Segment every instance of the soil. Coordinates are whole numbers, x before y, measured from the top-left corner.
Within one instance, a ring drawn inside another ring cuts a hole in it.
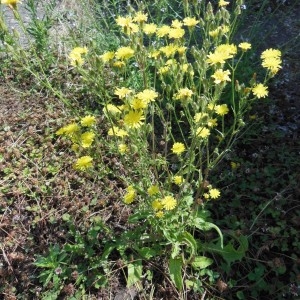
[[[2,299],[10,300],[17,299],[17,294],[23,299],[39,299],[41,287],[37,281],[32,279],[38,272],[33,264],[37,254],[44,254],[55,241],[66,242],[68,238],[62,223],[63,216],[67,213],[71,215],[78,227],[89,227],[88,219],[97,212],[117,230],[121,230],[129,211],[119,212],[120,185],[113,177],[108,181],[96,182],[88,175],[82,177],[72,170],[70,163],[72,156],[68,150],[69,144],[55,137],[54,133],[65,121],[67,113],[62,105],[56,98],[42,94],[31,93],[27,88],[16,87],[7,77],[0,80],[0,291]],[[292,140],[291,147],[300,155],[300,59],[299,22],[300,2],[290,10],[288,6],[274,12],[273,19],[269,19],[261,33],[263,37],[266,32],[272,32],[262,44],[262,48],[277,47],[283,49],[283,69],[272,83],[270,96],[272,103],[267,114],[265,127],[267,132],[274,130],[281,130],[285,142]],[[137,291],[124,289],[120,273],[116,273],[116,278],[110,289],[94,295],[89,299],[131,299],[137,295]],[[156,299],[176,299],[176,294],[166,287],[161,287]],[[300,191],[295,189],[293,195],[299,206]],[[66,296],[73,287],[69,285],[64,288]],[[113,158],[107,157],[107,163],[114,163]],[[294,221],[300,223],[299,218]],[[89,210],[84,209],[88,206]]]

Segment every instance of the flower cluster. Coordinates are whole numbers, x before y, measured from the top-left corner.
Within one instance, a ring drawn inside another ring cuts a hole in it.
[[[96,117],[88,115],[80,119],[79,123],[73,122],[68,124],[62,127],[56,131],[56,135],[60,136],[61,135],[68,137],[73,143],[71,148],[74,152],[79,153],[83,150],[91,147],[95,139],[94,126],[96,123]],[[75,169],[83,171],[91,167],[93,158],[89,156],[83,156],[78,159],[74,165]]]
[[[272,48],[264,51],[261,55],[262,62],[262,66],[272,73],[272,75],[275,75],[281,68],[281,62],[282,64],[281,57],[281,52],[277,49],[272,49]]]
[[[69,59],[72,66],[79,66],[83,65],[84,61],[83,56],[84,55],[88,53],[88,49],[85,47],[76,47],[70,52],[69,57]]]

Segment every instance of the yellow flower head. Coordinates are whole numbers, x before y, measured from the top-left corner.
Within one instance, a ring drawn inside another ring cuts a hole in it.
[[[261,57],[261,59],[276,58],[281,58],[281,51],[277,49],[273,49],[272,48],[268,49],[262,52]]]
[[[154,185],[150,186],[147,190],[148,194],[151,196],[152,196],[159,193],[159,186],[157,185]]]
[[[108,134],[110,136],[117,136],[122,138],[126,136],[128,136],[127,130],[126,132],[124,129],[120,129],[119,127],[115,126],[113,126],[113,127],[109,129]]]
[[[59,129],[56,133],[58,135],[66,134],[67,135],[71,136],[79,131],[80,129],[79,125],[76,123],[71,123]]]
[[[164,212],[163,211],[160,211],[156,212],[155,216],[158,218],[162,218],[164,216]]]
[[[127,188],[127,192],[124,196],[124,203],[127,204],[131,204],[134,200],[136,196],[136,192],[134,188],[132,187],[134,186],[128,186]]]
[[[148,18],[148,14],[143,13],[139,11],[137,12],[136,13],[133,20],[136,22],[141,23],[142,23],[146,22]]]
[[[193,17],[194,18],[189,17],[185,17],[187,18],[184,18],[183,22],[185,26],[190,27],[194,27],[200,22],[198,21]]]
[[[175,44],[171,43],[169,45],[162,47],[159,49],[166,57],[170,57],[174,55],[176,52],[178,48]]]
[[[177,203],[176,199],[174,197],[170,196],[168,196],[164,197],[161,201],[161,202],[165,210],[172,210],[176,207]]]
[[[212,199],[216,199],[220,197],[220,191],[218,189],[214,188],[213,188],[209,190],[209,194]]]
[[[253,88],[252,89],[253,94],[258,98],[263,98],[267,96],[268,94],[268,87],[267,87],[260,83],[261,84],[258,84]]]
[[[74,168],[78,170],[83,171],[93,166],[92,165],[93,158],[89,156],[84,156],[77,159],[77,160],[74,165]]]
[[[130,58],[134,55],[134,50],[132,48],[128,47],[121,47],[116,51],[115,55],[117,59],[122,60],[126,60]]]
[[[80,140],[81,138],[81,144],[83,148],[87,148],[90,147],[93,142],[95,137],[95,133],[91,132],[86,132],[82,134],[81,135]]]
[[[243,50],[243,51],[247,51],[247,50],[251,49],[251,44],[246,42],[243,42],[241,43],[237,46]]]
[[[219,7],[227,6],[230,2],[223,0],[219,0]]]
[[[126,153],[128,150],[128,148],[126,144],[121,143],[121,144],[118,145],[119,152],[122,154]]]
[[[269,70],[274,74],[276,74],[281,68],[281,59],[277,57],[268,57],[263,60],[262,65],[263,67]]]
[[[88,116],[83,117],[80,122],[82,126],[89,127],[93,126],[96,122],[96,120],[95,116],[88,115]]]
[[[70,62],[71,60],[71,65],[75,66],[79,66],[83,65],[84,61],[83,57],[81,56],[88,53],[88,49],[85,47],[76,47],[70,52],[69,56]]]
[[[182,27],[183,25],[184,24],[180,21],[176,19],[177,20],[173,20],[171,24],[171,27],[178,29]]]
[[[168,35],[171,28],[169,28],[171,27],[167,25],[163,25],[163,26],[158,28],[156,32],[156,36],[160,38],[161,38]]]
[[[118,96],[121,99],[123,99],[128,96],[134,91],[130,89],[125,87],[120,87],[122,88],[117,88],[114,92],[114,94]]]
[[[142,124],[142,122],[145,118],[142,111],[140,111],[130,110],[124,117],[124,124],[130,128],[139,128]]]
[[[151,24],[145,24],[143,28],[143,32],[147,35],[150,35],[155,33],[157,28],[157,25],[153,23],[149,23]]]
[[[134,109],[136,110],[143,109],[147,108],[148,104],[148,102],[139,98],[135,98],[130,102],[130,106]]]
[[[222,116],[228,113],[229,111],[228,106],[225,104],[221,104],[223,105],[216,105],[214,108],[215,112],[219,115]]]
[[[153,210],[155,210],[155,211],[163,209],[163,205],[161,201],[161,199],[154,199],[156,200],[152,201],[151,205],[152,205]]]
[[[154,100],[158,97],[158,93],[153,90],[149,89],[145,89],[144,91],[140,92],[136,95],[137,98],[146,102],[147,103],[151,102],[152,101],[156,101]]]
[[[185,147],[183,143],[177,142],[175,143],[174,143],[172,148],[171,149],[173,153],[178,155],[182,154],[185,150]]]
[[[104,54],[100,55],[101,60],[105,63],[108,62],[114,58],[115,53],[111,51],[109,52],[105,52]]]
[[[214,81],[216,84],[220,84],[222,82],[231,81],[230,76],[229,78],[230,72],[231,71],[227,70],[217,69],[213,75],[211,77],[215,79]]]
[[[117,114],[121,113],[121,110],[116,106],[112,104],[107,104],[106,109],[109,113],[113,115],[117,115]],[[105,109],[104,110],[105,112]]]
[[[185,33],[184,29],[180,28],[170,28],[169,35],[168,33],[169,38],[178,39],[183,37]]]
[[[183,182],[183,177],[181,176],[174,176],[173,178],[173,182],[177,185],[181,185]]]
[[[183,88],[179,90],[175,95],[175,99],[178,100],[185,100],[190,99],[193,94],[193,91],[187,88]]]
[[[203,138],[203,139],[207,138],[210,134],[210,130],[208,128],[204,127],[199,127],[196,131],[196,135],[199,137]]]

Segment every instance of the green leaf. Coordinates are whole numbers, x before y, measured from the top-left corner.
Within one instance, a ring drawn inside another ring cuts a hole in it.
[[[237,249],[233,246],[232,242],[229,242],[224,248],[220,243],[214,244],[216,243],[209,243],[208,245],[204,245],[205,250],[208,251],[215,252],[221,255],[225,261],[229,264],[230,264],[235,261],[240,260],[245,256],[245,253],[248,249],[248,241],[246,237],[242,235],[237,238],[234,239],[239,243],[239,245]]]
[[[183,287],[182,273],[181,271],[183,263],[181,258],[171,258],[169,261],[169,267],[170,277],[173,282],[178,290],[181,291]]]
[[[211,265],[212,263],[213,265],[213,260],[210,258],[203,256],[197,256],[197,258],[196,256],[191,264],[194,269],[204,269]]]
[[[147,247],[142,247],[144,248],[135,248],[137,252],[141,255],[143,259],[149,259],[157,255],[157,251],[156,253],[155,249]]]
[[[197,243],[193,236],[188,232],[185,232],[180,236],[179,241],[179,242],[183,243],[183,242],[189,246],[191,250],[191,256],[194,256],[197,252]]]
[[[142,274],[142,260],[136,260],[136,261],[127,265],[128,272],[127,285],[129,287],[141,280]]]
[[[141,212],[143,213],[137,212],[139,213],[136,213],[132,215],[128,218],[128,222],[131,223],[136,223],[140,220],[144,220],[147,219],[148,215],[149,217],[149,213],[147,212]]]
[[[202,220],[204,219],[199,218],[195,219],[199,222],[195,222],[195,227],[199,229],[204,231],[208,231],[212,229],[215,229],[219,235],[220,237],[220,244],[222,249],[223,247],[223,235],[221,231],[218,226],[210,222],[206,222]]]

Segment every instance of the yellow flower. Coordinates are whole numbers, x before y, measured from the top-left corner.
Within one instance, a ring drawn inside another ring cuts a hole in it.
[[[128,148],[126,144],[121,143],[121,144],[118,145],[119,152],[122,154],[126,153],[128,150]]]
[[[161,38],[169,34],[170,28],[170,26],[164,25],[163,26],[158,28],[156,32],[156,36],[160,38]]]
[[[207,193],[204,193],[203,195],[206,200],[208,200],[210,197],[211,196]]]
[[[183,143],[177,142],[175,143],[174,143],[172,148],[171,149],[173,153],[179,155],[185,151],[185,147]]]
[[[157,50],[150,52],[150,53],[148,57],[151,58],[157,59],[159,57],[160,53],[160,51],[158,50]]]
[[[185,33],[184,29],[180,28],[170,28],[169,35],[168,33],[169,38],[178,39],[183,37]]]
[[[177,202],[175,198],[171,196],[167,196],[163,198],[162,201],[161,200],[163,206],[165,210],[172,210],[176,207],[177,203]]]
[[[220,0],[219,3],[219,7],[227,6],[230,2],[224,0]]]
[[[227,54],[225,54],[221,52],[213,52],[215,53],[210,53],[206,56],[208,57],[207,62],[212,65],[220,63],[222,64],[225,63],[226,59],[230,58],[231,57]]]
[[[183,19],[183,22],[185,26],[190,27],[194,27],[200,22],[195,19],[196,18],[187,17]]]
[[[104,54],[100,55],[101,60],[105,63],[113,59],[115,54],[115,53],[111,51],[109,52],[105,52]]]
[[[185,52],[187,48],[188,47],[182,46],[178,47],[177,46],[177,51],[179,55],[183,55]]]
[[[178,48],[175,44],[171,43],[169,45],[162,47],[159,49],[163,54],[167,57],[173,56],[176,52]]]
[[[207,126],[210,127],[216,127],[218,125],[217,120],[218,119],[213,118],[215,119],[209,119],[207,122]]]
[[[237,46],[243,50],[243,51],[247,51],[247,50],[251,49],[251,44],[246,42],[243,42],[241,43]]]
[[[214,108],[215,112],[219,115],[222,116],[228,113],[229,111],[229,110],[226,104],[221,104],[223,105],[216,105]]]
[[[71,123],[59,129],[56,133],[58,135],[66,134],[67,135],[71,136],[79,131],[80,129],[79,125],[76,123]]]
[[[215,109],[215,105],[213,103],[209,103],[207,106],[207,109],[210,110],[214,110]]]
[[[237,169],[240,165],[240,163],[237,163],[232,161],[230,164],[232,169],[233,170]]]
[[[199,127],[196,131],[196,135],[202,138],[207,138],[210,134],[210,130],[208,128],[204,127]]]
[[[158,218],[162,218],[164,216],[164,212],[163,211],[159,211],[154,215]]]
[[[154,185],[150,186],[147,190],[148,194],[151,196],[152,196],[159,193],[159,187],[157,185]]]
[[[115,54],[116,58],[120,60],[124,60],[128,59],[134,55],[134,50],[132,48],[128,47],[120,47],[116,52]]]
[[[124,66],[125,66],[125,62],[123,61],[115,61],[113,64],[114,67],[121,68]]]
[[[13,9],[17,9],[16,8],[17,3],[21,3],[21,1],[19,0],[1,0],[1,4],[4,4],[9,6],[13,8]]]
[[[189,99],[193,95],[193,91],[187,88],[183,88],[179,90],[175,95],[175,99],[178,100],[185,100]]]
[[[214,74],[214,75],[210,76],[212,77],[216,80],[213,81],[217,84],[221,83],[222,82],[231,81],[230,76],[229,78],[230,72],[231,71],[227,70],[217,69]]]
[[[163,207],[163,203],[162,205],[161,199],[154,199],[156,200],[152,201],[151,205],[152,205],[153,210],[158,211],[156,210],[161,210]]]
[[[200,121],[202,122],[206,120],[208,116],[208,114],[206,113],[199,112],[201,113],[196,113],[194,116],[195,123],[196,122],[200,122]]]
[[[144,109],[148,106],[148,102],[147,102],[143,100],[138,98],[135,98],[131,101],[130,105],[133,109],[137,110],[142,109]]]
[[[80,122],[82,126],[89,127],[93,126],[96,122],[96,120],[95,116],[88,115],[88,116],[83,117]]]
[[[134,200],[136,196],[136,192],[134,188],[132,187],[134,186],[128,186],[127,188],[127,192],[124,196],[124,203],[127,204],[131,204]]]
[[[276,74],[281,68],[281,59],[277,57],[268,57],[263,60],[262,65],[263,67],[268,69],[269,70],[274,74]]]
[[[183,182],[183,177],[181,176],[174,176],[173,178],[173,182],[177,185],[181,185]]]
[[[123,137],[128,136],[128,133],[123,129],[118,128],[120,127],[114,126],[113,127],[109,129],[108,134],[109,136],[113,136],[113,135],[123,138]]]
[[[125,27],[129,27],[132,22],[133,21],[131,17],[124,17],[118,16],[116,20],[116,23],[120,26],[124,28]]]
[[[253,94],[258,98],[263,98],[267,96],[268,94],[268,87],[267,87],[260,83],[261,84],[258,84],[253,88],[252,89]]]
[[[140,111],[130,110],[124,117],[124,124],[130,128],[137,128],[141,126],[142,124],[142,122],[145,118],[142,111]]]
[[[144,91],[140,92],[136,95],[137,98],[142,100],[146,102],[147,103],[152,102],[150,101],[155,101],[155,97],[156,98],[158,97],[158,93],[153,90],[149,89],[145,89]]]
[[[83,148],[87,148],[90,147],[94,140],[95,136],[96,135],[92,132],[86,132],[82,134],[81,134],[80,138],[81,140],[81,144]]]
[[[69,56],[70,62],[71,60],[71,65],[76,66],[80,66],[84,63],[84,59],[82,57],[83,54],[87,54],[88,53],[88,49],[85,47],[76,47],[70,52]]]
[[[122,99],[126,97],[132,93],[134,91],[130,89],[125,87],[120,87],[122,88],[117,88],[114,92],[114,94],[118,96],[121,100]]]
[[[93,158],[89,156],[84,156],[77,159],[77,160],[74,165],[74,167],[75,169],[83,171],[93,166],[92,165]]]
[[[121,110],[116,106],[112,104],[107,104],[106,109],[106,110],[112,114],[113,115],[115,115],[121,113]]]
[[[157,28],[157,25],[153,23],[149,23],[151,24],[145,24],[143,28],[143,30],[146,35],[150,35],[155,33]]]
[[[148,18],[148,14],[143,13],[139,11],[137,12],[136,13],[133,20],[136,22],[141,23],[142,23],[146,22]]]
[[[177,29],[182,27],[183,25],[184,24],[180,21],[176,19],[177,20],[173,20],[171,24],[171,28],[172,27]]]
[[[164,67],[160,67],[158,70],[158,74],[162,74],[161,75],[165,74],[170,70],[170,66],[162,66]]]
[[[268,49],[262,52],[261,57],[261,59],[276,58],[281,58],[281,51],[277,49],[273,49],[272,48]]]
[[[219,34],[221,31],[221,27],[220,26],[218,27],[214,30],[209,31],[209,35],[214,38],[216,38]]]
[[[209,194],[212,199],[215,199],[219,198],[220,195],[220,191],[218,189],[214,188],[213,188],[209,190]]]

